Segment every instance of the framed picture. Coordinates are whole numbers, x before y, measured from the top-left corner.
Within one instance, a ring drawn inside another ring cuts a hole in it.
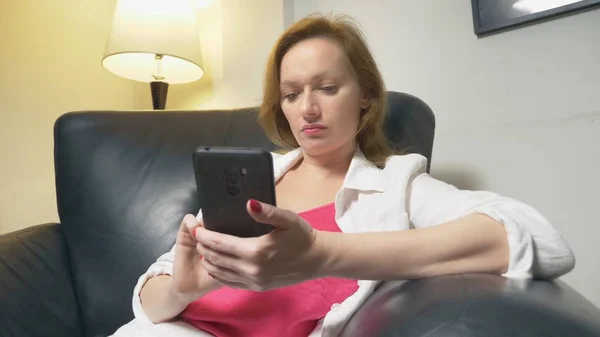
[[[600,7],[600,0],[472,0],[473,21],[475,34],[479,37],[550,19],[582,11]]]

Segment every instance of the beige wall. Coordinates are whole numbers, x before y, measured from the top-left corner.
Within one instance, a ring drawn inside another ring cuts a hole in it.
[[[444,0],[382,0],[370,2],[347,0],[295,0],[295,18],[314,12],[343,12],[353,16],[361,23],[389,89],[412,93],[424,99],[436,113],[437,125],[431,174],[464,188],[487,189],[525,201],[540,210],[564,235],[575,251],[577,261],[576,270],[562,278],[596,304],[600,305],[600,273],[596,260],[600,253],[597,239],[600,235],[600,221],[596,213],[600,199],[600,94],[600,44],[598,38],[600,27],[600,10],[590,11],[479,39],[473,33],[470,1]]]
[[[108,35],[116,0],[88,1],[65,0],[45,1],[21,0],[1,0],[0,5],[0,32],[2,51],[0,59],[0,144],[2,162],[0,166],[0,234],[45,222],[58,221],[55,196],[53,161],[53,124],[58,117],[67,111],[112,109],[116,110],[151,109],[151,101],[148,84],[132,82],[111,74],[101,67],[101,60]],[[271,46],[283,28],[283,9],[281,0],[215,0],[211,5],[198,11],[198,25],[206,74],[200,81],[182,85],[171,85],[166,109],[187,109],[234,108],[257,105],[260,99],[264,64]]]
[[[262,88],[262,78],[267,58],[271,48],[284,27],[284,12],[282,0],[217,0],[212,4],[198,11],[199,33],[202,44],[202,50],[208,77],[192,83],[170,86],[166,109],[216,109],[254,106],[260,103]],[[150,90],[145,86],[136,93],[136,103],[138,107],[151,108]]]
[[[132,109],[134,105],[134,83],[108,74],[100,64],[116,0],[90,1],[58,0],[48,1],[26,0],[1,0],[0,5],[0,158],[0,234],[29,226],[58,220],[55,199],[53,159],[53,123],[63,113],[74,110],[91,109]]]

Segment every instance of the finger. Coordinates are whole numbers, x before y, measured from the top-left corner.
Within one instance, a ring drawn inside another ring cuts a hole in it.
[[[194,237],[193,232],[194,228],[198,227],[198,223],[192,214],[186,214],[183,219],[179,229],[178,234],[177,242],[185,246],[189,247],[193,249],[193,247],[197,242]]]
[[[247,204],[247,210],[251,217],[258,222],[271,225],[279,229],[289,229],[295,227],[297,224],[297,219],[298,215],[292,212],[278,208],[278,207],[257,201],[258,200],[250,199]]]
[[[182,221],[182,225],[179,230],[190,234],[193,235],[193,229],[198,226],[198,222],[193,214],[186,214],[183,219]]]
[[[208,260],[203,258],[202,263],[203,267],[209,275],[216,279],[231,283],[243,283],[243,276],[235,271],[225,268],[213,264]]]
[[[198,242],[204,246],[216,251],[237,257],[242,257],[247,256],[249,249],[248,249],[252,244],[254,238],[242,238],[230,235],[208,230],[202,227],[198,227],[195,233],[195,237]]]
[[[198,243],[197,248],[198,253],[212,264],[220,267],[233,270],[239,273],[242,271],[241,265],[245,262],[238,257],[233,256],[226,253],[216,251],[208,247]]]

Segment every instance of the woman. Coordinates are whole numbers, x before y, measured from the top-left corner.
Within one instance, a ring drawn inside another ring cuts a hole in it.
[[[201,213],[184,217],[174,249],[159,258],[140,279],[134,291],[133,305],[136,319],[119,330],[115,335],[228,336],[336,336],[353,313],[373,290],[378,280],[408,279],[460,273],[491,273],[514,277],[556,278],[574,267],[574,256],[562,237],[537,211],[522,203],[487,192],[462,191],[425,174],[426,159],[416,154],[394,155],[387,143],[382,130],[385,101],[385,90],[381,76],[359,30],[349,20],[342,18],[309,17],[294,24],[278,39],[267,65],[260,121],[268,135],[278,144],[295,149],[282,156],[274,155],[277,207],[250,200],[246,209],[253,218],[276,228],[272,233],[256,238],[238,238],[203,229]]]

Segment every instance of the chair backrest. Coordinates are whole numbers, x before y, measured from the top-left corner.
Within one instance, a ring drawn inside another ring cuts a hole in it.
[[[132,290],[138,278],[158,256],[170,249],[174,243],[179,224],[185,214],[197,214],[198,202],[190,155],[197,146],[248,146],[275,149],[256,122],[257,108],[222,111],[146,111],[142,112],[92,111],[71,112],[60,117],[55,124],[55,167],[58,210],[62,229],[67,243],[74,286],[86,336],[108,335],[133,317],[131,306]],[[420,100],[408,94],[389,92],[389,111],[384,130],[395,145],[431,158],[434,130],[434,117],[430,108]]]

